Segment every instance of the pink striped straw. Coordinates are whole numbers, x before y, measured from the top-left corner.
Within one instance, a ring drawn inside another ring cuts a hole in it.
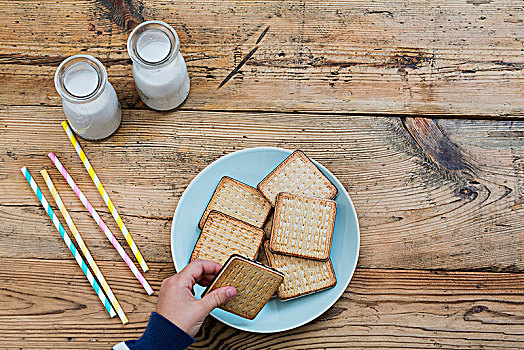
[[[109,240],[130,269],[149,295],[155,293],[149,284],[134,264],[100,216],[98,214],[86,197],[60,162],[53,152],[47,154],[51,160],[80,200]]]

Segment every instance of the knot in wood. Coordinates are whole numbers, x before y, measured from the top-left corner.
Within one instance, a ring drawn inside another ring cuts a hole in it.
[[[473,306],[470,310],[470,312],[475,313],[479,313],[484,311],[487,310],[487,307],[479,305],[475,305],[477,306]]]
[[[474,200],[477,198],[478,194],[478,192],[474,189],[470,187],[463,187],[458,189],[458,193],[463,199],[467,199]]]

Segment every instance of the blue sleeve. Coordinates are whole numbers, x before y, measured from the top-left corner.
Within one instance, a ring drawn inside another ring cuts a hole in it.
[[[124,342],[130,350],[183,350],[194,342],[195,342],[195,339],[168,320],[156,312],[152,312],[147,328],[140,339],[136,340],[129,340]]]

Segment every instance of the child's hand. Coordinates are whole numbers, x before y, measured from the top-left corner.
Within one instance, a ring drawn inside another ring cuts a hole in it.
[[[192,289],[195,283],[197,283],[203,286],[207,286],[216,275],[222,266],[215,262],[203,260],[195,260],[188,265],[180,272],[164,280],[160,289],[158,302],[156,312],[169,320],[181,329],[190,335],[195,336],[207,316],[212,310],[235,296],[238,293],[234,287],[223,287],[213,291],[200,300],[196,300],[192,293]]]

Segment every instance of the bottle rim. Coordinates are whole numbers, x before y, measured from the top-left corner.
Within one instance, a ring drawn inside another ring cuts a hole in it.
[[[69,57],[62,62],[56,70],[54,79],[55,87],[61,97],[71,102],[78,103],[84,103],[96,98],[104,91],[107,81],[107,73],[102,63],[94,57],[90,55],[78,54]],[[65,83],[65,79],[69,71],[78,64],[82,63],[90,65],[97,74],[97,86],[89,94],[80,96],[75,94],[68,90]]]
[[[175,30],[171,26],[164,22],[156,20],[150,20],[152,21],[147,21],[140,24],[132,31],[128,38],[127,45],[127,50],[132,62],[146,68],[161,68],[172,62],[178,54],[179,50],[179,38]],[[158,61],[154,62],[149,61],[143,58],[138,52],[136,45],[142,34],[149,30],[155,30],[160,31],[168,37],[170,43],[170,47],[169,51],[164,58]]]

